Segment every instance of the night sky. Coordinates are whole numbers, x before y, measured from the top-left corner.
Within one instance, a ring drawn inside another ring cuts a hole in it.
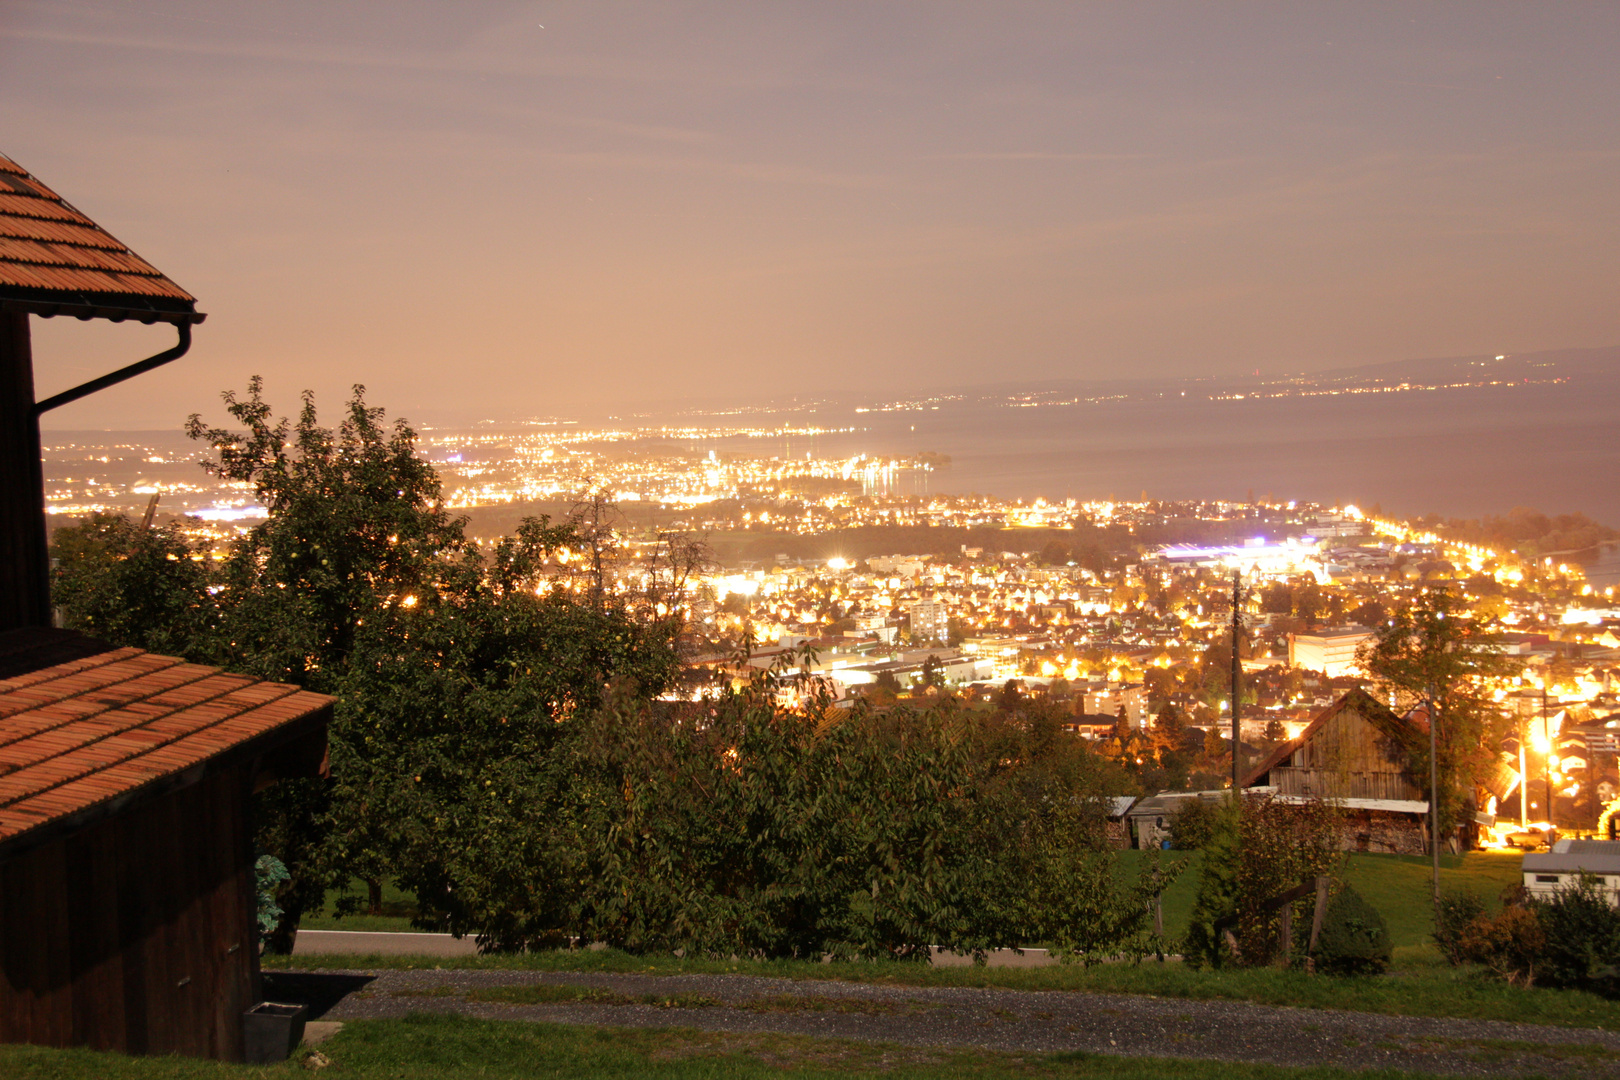
[[[1186,4],[980,3],[422,3],[6,0],[0,8],[0,148],[197,296],[209,317],[186,361],[49,416],[52,427],[172,427],[257,371],[284,412],[308,386],[333,410],[351,382],[367,383],[376,402],[423,421],[609,412],[686,398],[739,402],[798,392],[905,394],[1007,380],[1298,371],[1405,358],[1620,344],[1620,4]],[[35,320],[40,396],[168,346],[170,330]]]

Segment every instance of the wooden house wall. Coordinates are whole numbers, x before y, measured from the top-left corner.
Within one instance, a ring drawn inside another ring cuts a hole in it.
[[[1325,720],[1289,757],[1270,770],[1270,781],[1284,795],[1310,795],[1327,798],[1356,798],[1422,801],[1423,791],[1410,774],[1404,753],[1391,739],[1353,707],[1345,707]]]
[[[246,813],[250,780],[243,766],[225,770],[0,864],[0,1041],[240,1060],[243,1055],[241,1014],[253,1004],[258,978],[251,840]]]

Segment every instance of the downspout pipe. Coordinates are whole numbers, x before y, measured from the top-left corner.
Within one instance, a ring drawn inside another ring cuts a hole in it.
[[[175,323],[178,334],[178,342],[174,347],[38,402],[33,407],[35,416],[95,393],[166,364],[185,355],[191,347],[191,325],[188,320]]]

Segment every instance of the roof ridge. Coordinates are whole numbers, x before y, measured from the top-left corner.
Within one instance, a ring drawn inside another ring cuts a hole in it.
[[[10,797],[0,796],[0,812],[20,803],[115,767],[128,764],[257,709],[265,707],[299,692],[297,687],[244,676],[233,676],[252,680],[245,685],[238,684],[200,701],[172,707],[161,715],[149,718],[129,727],[105,733],[76,746],[73,750],[81,750],[113,737],[155,724],[176,714],[196,708],[254,687],[270,687],[280,691],[266,700],[241,702],[240,706],[203,725],[156,741],[136,752],[97,765],[20,795]],[[218,669],[211,669],[205,679],[220,675],[231,675]],[[204,680],[198,679],[167,688],[167,692]],[[114,708],[123,708],[136,702],[127,702]],[[89,717],[80,717],[75,720],[82,722]]]

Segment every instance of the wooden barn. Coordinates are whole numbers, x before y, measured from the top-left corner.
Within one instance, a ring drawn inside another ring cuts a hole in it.
[[[250,793],[278,779],[324,772],[330,698],[133,649],[118,649],[63,631],[22,629],[0,633],[0,1041],[241,1060],[244,1012],[260,1000],[254,862],[248,815]]]
[[[1429,804],[1419,779],[1411,772],[1405,745],[1422,734],[1363,690],[1352,690],[1315,717],[1296,739],[1284,744],[1262,759],[1241,782],[1244,789],[1270,792],[1282,800],[1332,799],[1347,811],[1342,846],[1347,850],[1420,854],[1427,851]]]
[[[41,414],[178,358],[189,349],[192,326],[204,320],[191,296],[12,160],[0,155],[0,1040],[240,1060],[244,1049],[243,1013],[258,1000],[258,965],[249,796],[280,777],[317,775],[324,770],[330,701],[324,697],[52,629],[39,419]],[[170,324],[178,335],[174,347],[37,401],[29,319],[63,317]]]

